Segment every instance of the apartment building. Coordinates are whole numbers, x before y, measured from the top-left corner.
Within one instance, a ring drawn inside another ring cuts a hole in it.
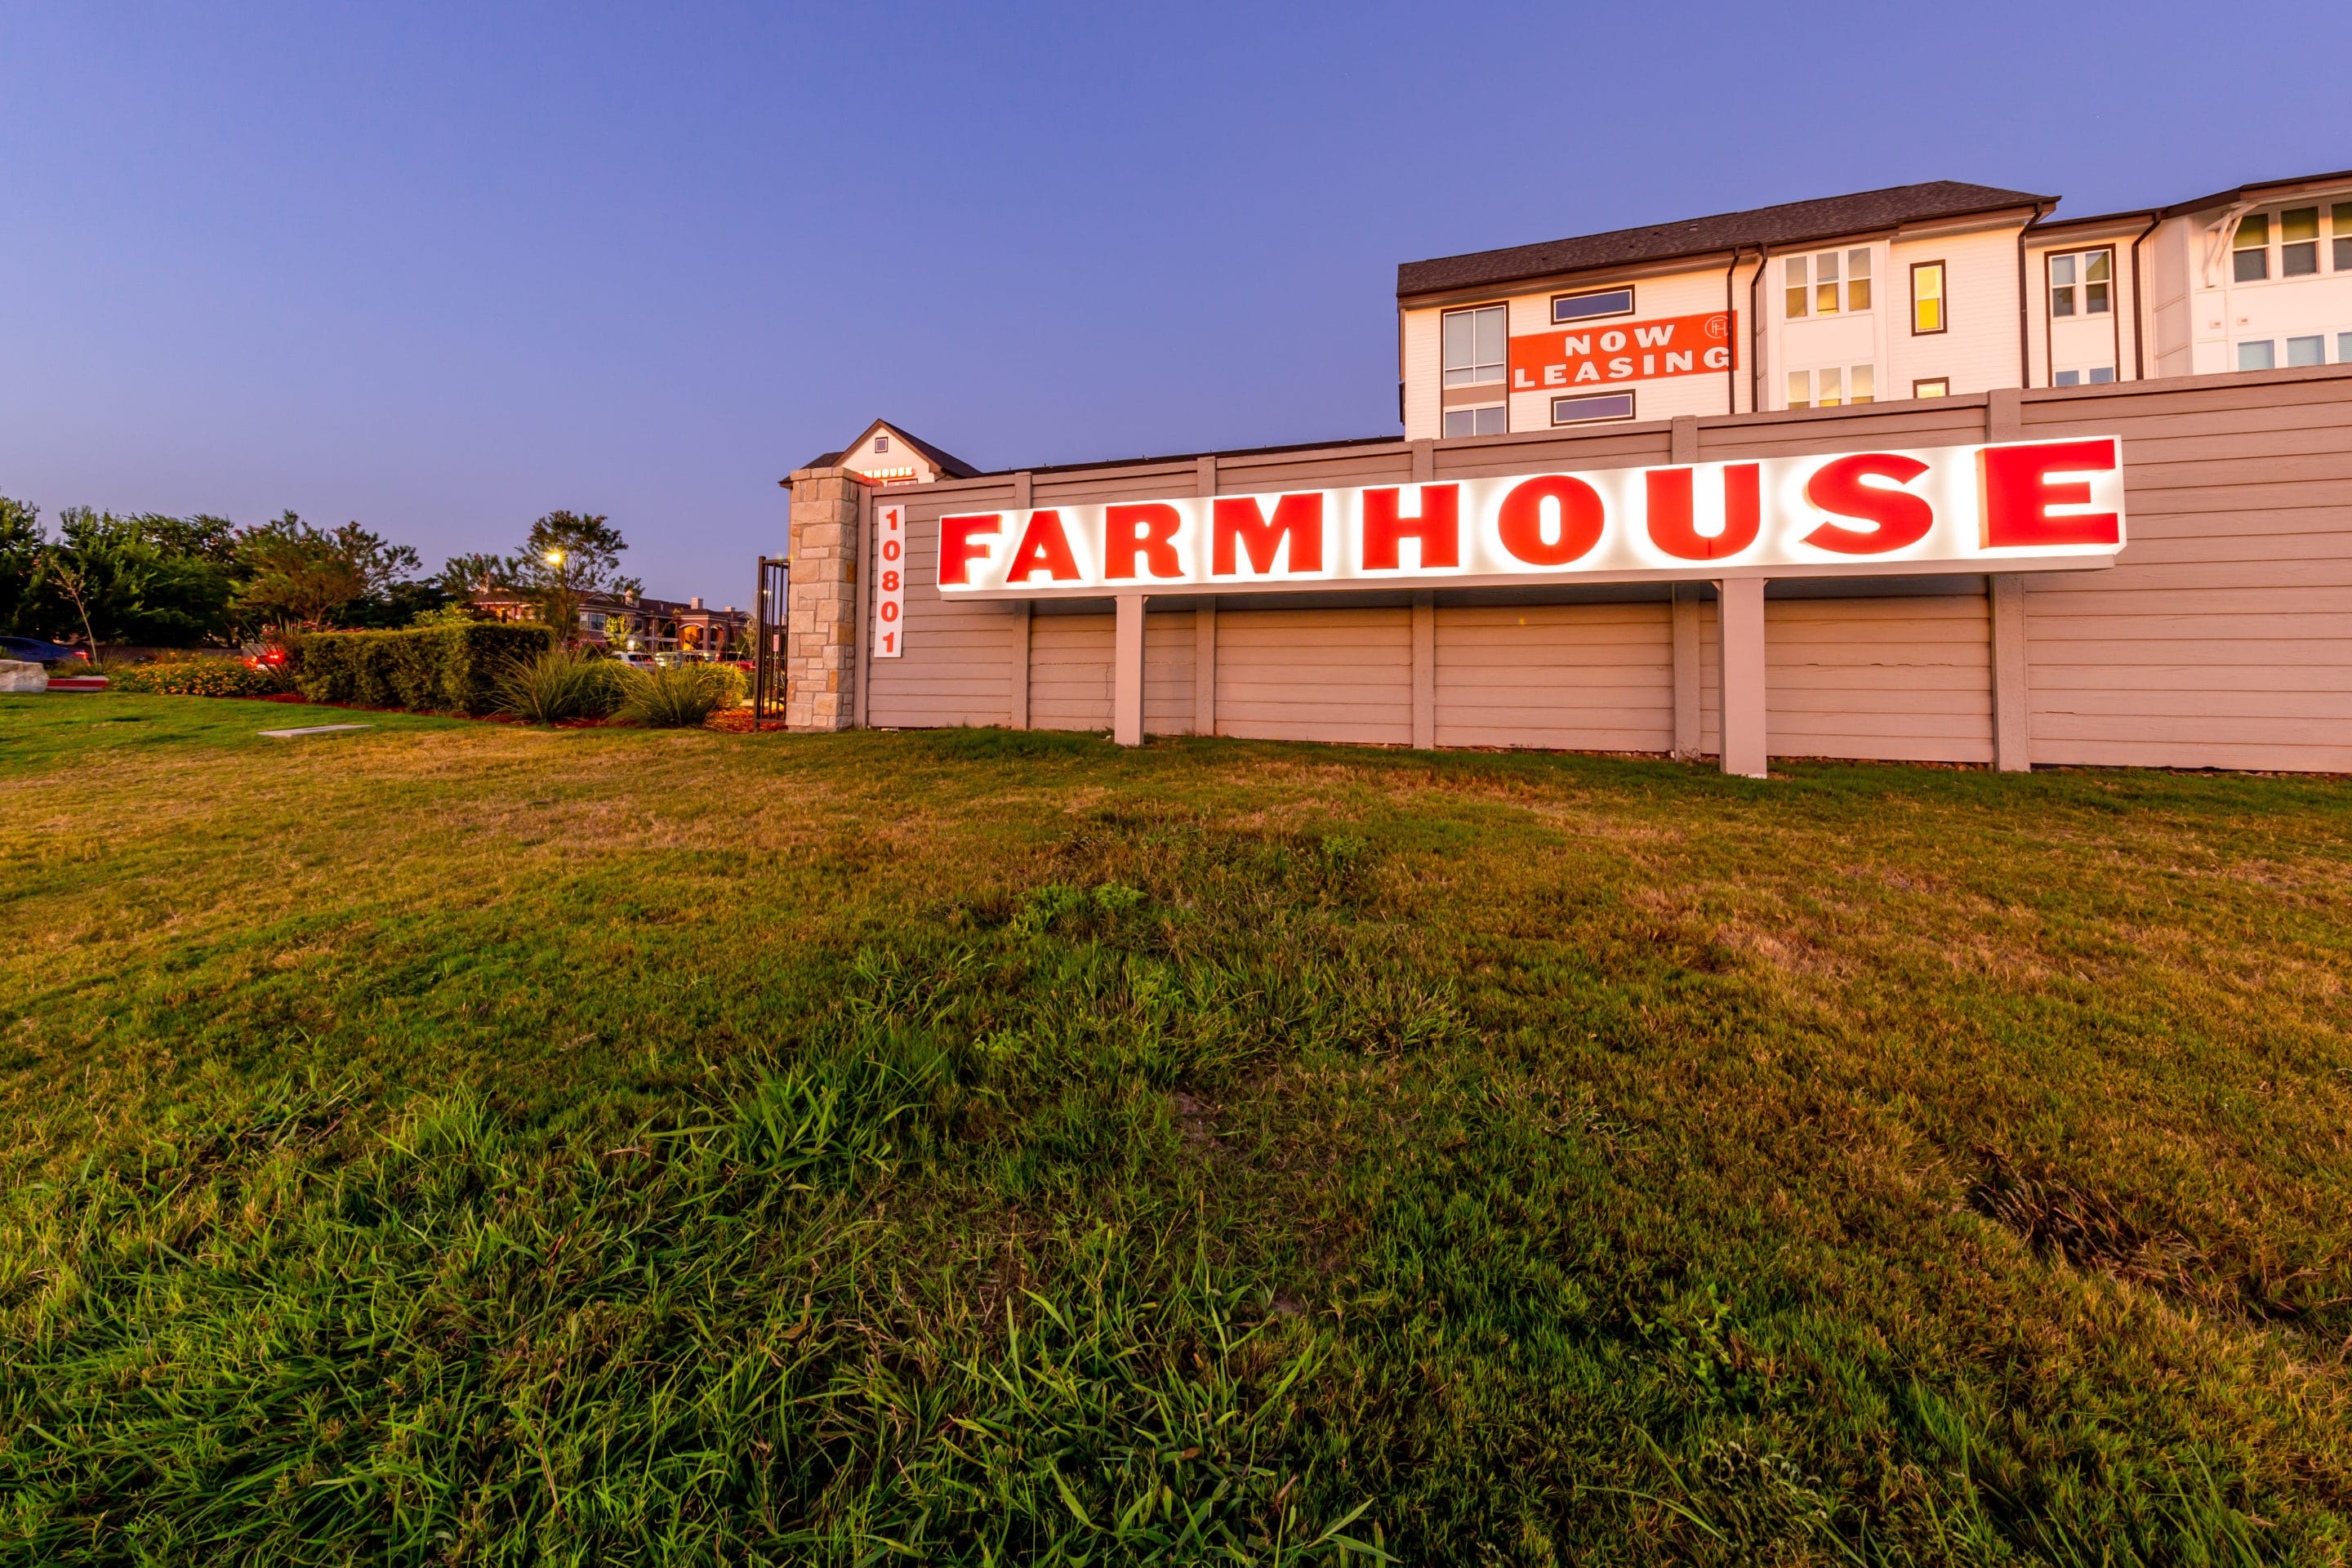
[[[2056,196],[1956,182],[1933,182],[1402,265],[1398,280],[1401,413],[1408,439],[1475,437],[1691,416],[1714,416],[2352,362],[2352,171],[2251,184],[2156,209],[2062,219]]]

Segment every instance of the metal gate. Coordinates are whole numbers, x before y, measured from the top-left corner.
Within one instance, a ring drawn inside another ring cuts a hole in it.
[[[787,633],[789,570],[785,558],[759,557],[757,591],[754,598],[755,646],[753,692],[754,730],[763,728],[770,716],[782,716],[786,696],[784,643]]]

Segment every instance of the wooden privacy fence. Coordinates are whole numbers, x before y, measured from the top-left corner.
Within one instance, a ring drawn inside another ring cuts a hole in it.
[[[1706,584],[1373,590],[1040,603],[941,598],[936,580],[938,519],[950,513],[1156,498],[1468,479],[1495,475],[2104,435],[2122,437],[2129,540],[2114,567],[2081,572],[1770,583],[1762,601],[1760,694],[1743,671],[1738,702],[1759,704],[1769,754],[2027,765],[2064,763],[2352,772],[2352,367],[2323,367],[1436,442],[1381,441],[990,475],[887,491],[907,511],[902,654],[877,659],[867,646],[874,577],[855,558],[871,546],[872,493],[833,469],[795,474],[792,637],[824,690],[792,709],[801,727],[985,725],[1428,746],[1502,746],[1716,756],[1722,731],[1718,597]]]

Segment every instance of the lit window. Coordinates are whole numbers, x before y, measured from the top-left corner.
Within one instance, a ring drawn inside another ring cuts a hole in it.
[[[2242,371],[2268,370],[2275,367],[2274,343],[2271,341],[2242,342],[2237,347],[2237,368]]]
[[[1865,404],[1874,401],[1874,367],[1865,364],[1848,367],[1831,367],[1814,371],[1793,371],[1787,374],[1788,407],[1794,409],[1811,407],[1832,407],[1846,404]]]
[[[1784,296],[1786,314],[1790,320],[1806,316],[1869,311],[1872,306],[1873,259],[1867,247],[1822,253],[1809,258],[1794,256],[1784,260]]]
[[[1507,351],[1506,307],[1494,306],[1446,312],[1443,317],[1444,384],[1448,387],[1503,381]]]
[[[2318,239],[2319,212],[2316,206],[2284,211],[2280,216],[2281,241],[2281,277],[2287,278],[2315,275],[2319,270]]]
[[[1915,264],[1911,269],[1914,334],[1937,333],[1946,331],[1945,291],[1945,265],[1941,262]]]
[[[1552,423],[1556,425],[1632,418],[1634,413],[1634,395],[1631,391],[1614,394],[1554,398],[1551,408]]]
[[[1505,405],[1497,405],[1480,408],[1446,410],[1444,422],[1444,436],[1450,437],[1507,434],[1507,410]]]
[[[2337,203],[2332,206],[2331,226],[2333,237],[2333,267],[2337,272],[2352,271],[2352,203]]]
[[[890,437],[886,435],[879,435],[875,437],[873,450],[877,455],[888,453],[891,448]]]
[[[2269,227],[2267,216],[2256,214],[2245,216],[2241,222],[2233,240],[2233,280],[2239,282],[2263,280],[2268,277],[2268,255]]]
[[[1935,378],[1925,380],[1914,381],[1913,396],[1916,398],[1937,398],[1949,395],[1949,378]]]
[[[2111,308],[2113,251],[2102,249],[2095,251],[2052,256],[2049,259],[2052,316],[2058,317],[2107,313]]]
[[[2312,366],[2324,363],[2325,335],[2308,335],[2286,339],[2287,363],[2288,367]]]
[[[1557,323],[1632,313],[1634,309],[1633,289],[1626,289],[1553,297],[1551,301],[1552,320]]]

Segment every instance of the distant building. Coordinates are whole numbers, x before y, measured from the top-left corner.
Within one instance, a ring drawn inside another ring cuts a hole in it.
[[[583,598],[580,614],[581,640],[607,647],[615,651],[712,658],[748,657],[750,615],[730,605],[710,610],[698,596],[684,602],[648,598],[633,592],[620,595],[592,594]],[[530,621],[539,619],[538,603],[514,589],[493,589],[475,594],[473,607],[503,621]]]

